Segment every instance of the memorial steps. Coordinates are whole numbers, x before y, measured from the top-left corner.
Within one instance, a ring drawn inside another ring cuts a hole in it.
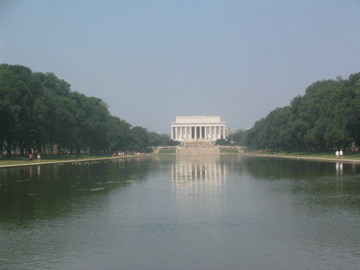
[[[179,156],[202,156],[215,155],[219,155],[220,153],[220,149],[212,144],[211,142],[188,142],[184,143],[176,149],[176,155]]]

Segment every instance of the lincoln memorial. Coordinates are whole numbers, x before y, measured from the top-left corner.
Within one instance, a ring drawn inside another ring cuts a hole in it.
[[[203,141],[215,141],[218,139],[225,139],[226,137],[225,131],[226,127],[226,122],[221,122],[221,116],[177,116],[175,122],[171,122],[171,139],[182,142]]]

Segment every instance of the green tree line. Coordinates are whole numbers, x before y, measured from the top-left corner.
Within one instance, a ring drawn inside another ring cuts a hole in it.
[[[335,80],[328,80],[318,81],[309,86],[303,96],[298,96],[291,100],[290,105],[281,108],[277,108],[269,113],[266,117],[257,121],[252,128],[238,135],[241,137],[241,144],[256,149],[291,152],[298,151],[332,151],[335,149],[353,149],[357,146],[360,146],[360,73],[350,75],[347,80],[339,77]]]
[[[245,135],[245,131],[244,130],[240,130],[236,132],[228,135],[226,139],[220,139],[216,140],[215,144],[218,145],[237,145],[242,146],[243,144],[243,140]]]
[[[76,91],[72,91],[70,84],[51,73],[32,72],[30,68],[19,65],[0,64],[0,145],[1,155],[5,150],[9,157],[12,152],[19,151],[22,156],[32,151],[43,152],[47,149],[57,148],[59,152],[63,149],[70,153],[94,152],[137,151],[141,152],[146,151],[148,146],[170,145],[175,143],[166,135],[160,135],[154,132],[150,132],[145,128],[138,126],[133,126],[124,120],[110,114],[107,104],[99,98],[86,96]]]

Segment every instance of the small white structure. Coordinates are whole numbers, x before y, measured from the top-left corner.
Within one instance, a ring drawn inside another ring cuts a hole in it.
[[[176,122],[171,122],[171,139],[182,142],[190,142],[201,141],[206,142],[215,141],[218,139],[226,139],[226,122],[221,122],[221,116],[176,116]]]

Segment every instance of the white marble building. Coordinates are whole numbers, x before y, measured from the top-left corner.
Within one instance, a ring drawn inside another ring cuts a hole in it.
[[[215,141],[218,139],[226,139],[226,122],[221,122],[221,116],[177,116],[175,122],[171,122],[171,139],[182,142],[203,141]]]

